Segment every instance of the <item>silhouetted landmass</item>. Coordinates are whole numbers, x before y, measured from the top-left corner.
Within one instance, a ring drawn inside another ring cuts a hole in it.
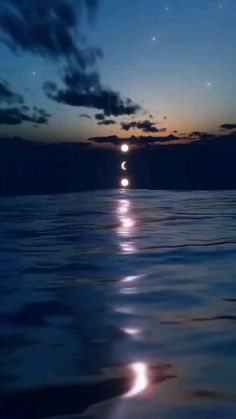
[[[15,138],[13,139],[0,139],[0,195],[42,194],[70,192],[92,190],[106,187],[111,188],[115,187],[114,176],[117,172],[117,168],[119,161],[117,153],[109,150],[105,152],[101,149],[87,145],[75,143],[49,144],[33,142]]]
[[[0,138],[0,195],[46,194],[51,193],[61,193],[103,189],[118,188],[121,175],[120,164],[124,156],[120,153],[119,148],[101,148],[85,143],[55,143],[49,144],[30,141],[19,138]],[[129,172],[127,174],[131,180],[131,187],[143,189],[191,189],[195,190],[224,189],[236,189],[235,159],[236,155],[236,135],[232,134],[227,136],[185,144],[170,144],[152,145],[151,137],[145,147],[134,149],[125,157],[128,161]],[[120,140],[110,137],[111,142],[118,144]]]

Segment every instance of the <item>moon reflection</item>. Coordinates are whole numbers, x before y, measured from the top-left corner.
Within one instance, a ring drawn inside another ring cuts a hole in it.
[[[130,205],[130,201],[125,199],[123,199],[119,201],[118,212],[121,214],[125,214],[129,211]]]
[[[135,221],[131,218],[127,216],[121,217],[120,218],[120,224],[121,224],[118,230],[118,233],[122,236],[123,236],[127,237],[131,235],[134,229],[135,225]]]
[[[135,240],[130,240],[136,223],[130,213],[130,201],[126,199],[119,200],[118,210],[120,226],[117,232],[119,236],[121,236],[120,247],[123,254],[133,254],[137,252]],[[130,367],[133,377],[133,383],[131,388],[124,396],[124,398],[129,398],[134,397],[141,393],[149,386],[148,365],[142,362],[134,362]],[[133,283],[144,275],[131,275],[124,277],[121,281],[121,294],[132,294],[138,292],[134,286],[133,288]],[[121,330],[127,335],[134,339],[138,337],[141,333],[141,329],[134,327],[127,325],[122,327]],[[133,313],[133,307],[127,307],[118,307],[114,310],[120,313],[129,315]]]
[[[140,330],[137,328],[132,328],[126,327],[122,329],[123,332],[127,334],[132,336],[136,336],[140,334]]]
[[[120,292],[120,294],[125,295],[131,295],[138,294],[139,292],[136,288],[132,287],[125,287],[127,288],[122,288]]]
[[[131,218],[125,217],[121,219],[122,223],[122,227],[126,228],[124,229],[129,229],[133,227],[134,225],[135,224],[133,219]]]
[[[132,254],[132,253],[136,253],[136,249],[137,250],[134,243],[132,242],[124,242],[120,244],[120,247],[123,253]]]
[[[118,209],[117,207],[118,218],[120,225],[117,231],[118,236],[120,236],[119,244],[123,254],[132,254],[137,252],[136,246],[136,242],[133,238],[136,221],[132,216],[131,210],[131,202],[127,199],[120,199],[118,202]],[[132,374],[131,389],[122,397],[127,398],[131,398],[137,396],[143,392],[149,387],[151,379],[149,368],[148,364],[143,362],[135,362],[129,365]],[[135,287],[135,281],[143,277],[143,274],[139,275],[131,275],[123,277],[120,282],[120,294],[133,294],[138,292],[138,288]],[[126,325],[122,325],[121,330],[132,339],[139,339],[142,333],[142,329],[135,325],[132,326],[131,318]],[[116,307],[113,310],[119,313],[131,316],[135,313],[135,308],[131,305]],[[122,169],[125,170],[125,164],[122,163]]]
[[[129,398],[134,397],[143,392],[149,385],[148,369],[148,365],[147,364],[142,362],[137,362],[139,363],[134,363],[130,365],[130,367],[134,376],[134,379],[132,387],[130,391],[124,395],[125,398]]]
[[[127,199],[122,199],[118,201],[119,206],[118,204],[117,212],[119,213],[119,217],[118,215],[120,225],[117,230],[118,235],[127,237],[131,235],[133,231],[135,224],[135,220],[131,217],[130,212],[130,201]],[[121,248],[124,244],[126,246],[128,241],[124,242],[120,241],[120,246]]]
[[[134,276],[128,276],[122,279],[121,282],[126,283],[132,282],[142,277],[142,275],[138,275]]]
[[[119,307],[114,307],[114,311],[117,313],[122,314],[130,315],[134,313],[134,309],[132,307],[128,306],[117,306]]]

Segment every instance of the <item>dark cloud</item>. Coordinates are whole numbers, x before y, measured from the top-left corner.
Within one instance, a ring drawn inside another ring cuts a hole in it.
[[[43,124],[48,122],[48,120],[51,116],[47,111],[41,108],[34,106],[33,109],[34,112],[32,117],[34,120],[33,122],[40,124]]]
[[[165,142],[176,141],[180,140],[180,137],[173,135],[168,135],[170,136],[161,137],[157,137],[157,141],[160,142]]]
[[[98,122],[98,125],[102,126],[103,124],[104,126],[115,125],[116,123],[116,121],[109,119],[107,120],[106,120]]]
[[[49,82],[45,83],[43,88],[48,98],[60,103],[76,107],[84,107],[97,109],[103,111],[105,116],[113,116],[130,115],[134,114],[140,110],[140,106],[132,102],[131,99],[123,99],[118,92],[116,92],[111,89],[104,87],[101,82],[99,74],[95,72],[86,73],[79,70],[75,71],[71,69],[64,74],[63,81],[66,87],[60,90],[55,83]]]
[[[144,137],[138,137],[138,141],[137,144],[146,145],[151,144],[149,145],[154,145],[160,143],[167,143],[180,140],[180,138],[174,135],[167,135],[169,136]]]
[[[210,133],[203,132],[197,131],[190,133],[186,136],[189,137],[191,139],[200,140],[202,141],[215,138],[215,135]]]
[[[0,125],[16,125],[20,124],[24,122],[30,122],[34,124],[46,124],[50,116],[44,109],[34,106],[32,110],[25,104],[24,98],[20,95],[14,92],[8,82],[2,81],[0,84]]]
[[[154,145],[160,143],[168,143],[168,142],[180,140],[180,138],[176,136],[170,135],[168,136],[157,136],[153,137],[151,136],[147,137],[145,136],[141,136],[139,137],[133,136],[125,140],[129,143],[129,144],[139,146],[147,146]],[[114,135],[115,136],[97,137],[89,139],[91,142],[99,144],[121,145],[124,141],[124,139],[118,137]]]
[[[31,114],[27,113],[28,112],[24,110],[24,107],[9,107],[4,109],[0,107],[0,125],[17,125],[21,124],[25,122],[28,122],[36,124],[47,124],[50,116],[46,111],[42,109],[34,108],[32,113]]]
[[[100,113],[98,114],[96,114],[95,117],[98,121],[103,121],[106,117],[104,114]]]
[[[161,131],[155,126],[155,123],[149,120],[144,120],[146,121],[132,121],[127,123],[125,122],[121,123],[121,126],[123,130],[128,131],[131,129],[141,129],[143,132],[148,133],[157,133]]]
[[[44,90],[49,98],[59,103],[77,107],[93,108],[101,111],[107,116],[133,115],[140,110],[140,106],[127,99],[122,98],[119,92],[114,91],[102,84],[99,73],[94,71],[94,67],[103,54],[100,49],[87,46],[85,38],[77,31],[81,27],[80,23],[85,10],[89,19],[94,15],[98,6],[97,0],[15,0],[0,0],[0,39],[14,52],[24,51],[54,60],[61,60],[65,64],[65,71],[62,80],[64,87],[58,87],[55,83],[47,82],[44,86]]]
[[[95,71],[90,72],[86,73],[83,71],[68,69],[70,70],[67,70],[63,77],[63,81],[65,85],[68,89],[74,90],[78,92],[84,93],[93,92],[98,89],[100,88],[100,78],[99,74]]]
[[[30,52],[33,54],[54,59],[59,59],[63,58],[67,61],[83,68],[94,64],[98,57],[102,56],[100,49],[85,47],[83,37],[78,32],[79,17],[83,14],[83,10],[86,10],[89,17],[95,12],[97,5],[97,0],[49,0],[45,1],[25,0],[1,0],[0,7],[0,30],[2,34],[1,39],[13,52],[24,51]]]
[[[111,136],[103,137],[96,137],[88,139],[88,141],[99,144],[105,144],[116,145],[120,145],[122,141],[122,139],[121,139],[115,135]]]
[[[79,116],[82,118],[91,119],[91,116],[87,114],[80,114]]]
[[[229,124],[223,124],[219,127],[222,129],[227,130],[232,130],[236,129],[236,124],[231,124],[227,123]]]
[[[13,92],[11,89],[10,85],[5,81],[0,81],[0,104],[4,103],[8,105],[17,104],[23,104],[24,102],[24,100],[22,96]]]

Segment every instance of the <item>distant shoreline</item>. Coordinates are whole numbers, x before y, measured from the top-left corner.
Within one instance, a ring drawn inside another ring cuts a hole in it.
[[[91,147],[76,143],[41,143],[15,138],[2,138],[0,142],[0,196],[14,196],[71,193],[109,189],[118,189],[120,185],[120,174],[118,169],[122,160],[118,149]],[[132,149],[129,155],[129,176],[131,189],[166,190],[180,190],[184,191],[199,190],[236,190],[236,173],[235,169],[236,147],[236,136],[232,135],[212,140],[194,142],[187,144],[179,144],[148,146],[141,148]]]

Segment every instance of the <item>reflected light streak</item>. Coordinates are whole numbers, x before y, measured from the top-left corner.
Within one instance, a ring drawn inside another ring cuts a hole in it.
[[[137,252],[137,250],[134,244],[135,243],[131,243],[127,242],[125,243],[121,243],[120,246],[122,250],[122,253],[131,254],[133,254]]]
[[[135,221],[131,218],[130,217],[122,216],[121,218],[120,216],[120,221],[121,225],[118,229],[118,234],[126,236],[129,236],[132,232],[133,229],[135,225]]]
[[[133,308],[131,307],[125,306],[121,306],[123,307],[115,307],[114,310],[116,313],[125,314],[133,314],[134,312]]]
[[[141,333],[141,331],[137,328],[123,328],[122,331],[127,334],[133,336],[135,336]]]
[[[126,398],[130,398],[136,396],[141,393],[147,388],[149,384],[148,371],[148,366],[146,363],[138,362],[140,363],[135,363],[130,365],[130,367],[134,375],[134,380],[133,385],[130,391],[123,396]]]
[[[135,221],[130,218],[126,217],[121,219],[122,225],[124,228],[128,229],[133,227],[135,223],[133,222]]]
[[[130,201],[123,199],[119,201],[118,213],[119,212],[121,214],[127,214],[128,210],[129,212],[130,205]]]
[[[128,276],[121,280],[122,283],[127,283],[132,282],[142,277],[142,275],[138,275],[134,276]]]
[[[124,217],[121,220],[122,226],[125,228],[131,228],[133,227],[135,223],[133,219],[132,221],[132,218]]]
[[[139,293],[138,289],[133,287],[134,288],[123,288],[120,292],[121,294],[126,295],[138,294]]]

